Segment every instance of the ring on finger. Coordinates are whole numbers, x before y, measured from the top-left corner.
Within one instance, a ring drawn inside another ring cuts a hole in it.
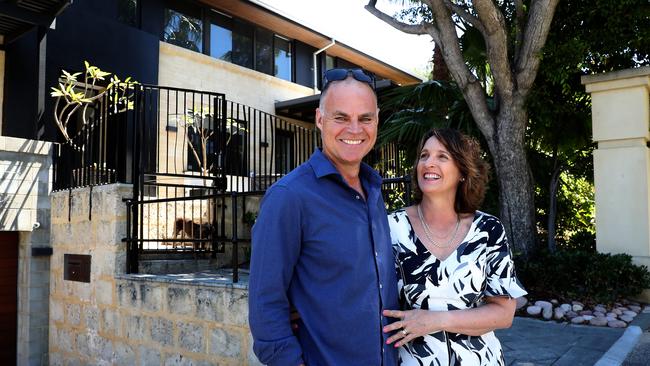
[[[407,336],[408,335],[408,331],[406,329],[402,329],[401,332],[404,336]]]

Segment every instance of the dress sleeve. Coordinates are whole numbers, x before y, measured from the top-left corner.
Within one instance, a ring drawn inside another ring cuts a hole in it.
[[[489,233],[486,270],[487,277],[486,296],[506,296],[510,298],[515,298],[525,296],[527,292],[517,278],[510,248],[505,232],[504,228],[500,221],[495,219],[496,223],[492,227]]]

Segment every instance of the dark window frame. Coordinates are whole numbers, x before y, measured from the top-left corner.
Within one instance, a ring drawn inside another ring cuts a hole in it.
[[[179,46],[194,52],[205,53],[206,46],[205,41],[205,24],[206,26],[205,17],[205,8],[190,2],[184,2],[177,0],[173,1],[168,1],[165,5],[163,12],[162,27],[160,37],[160,39],[164,42]],[[196,19],[200,22],[201,30],[201,35],[199,39],[201,43],[198,51],[165,40],[165,34],[166,28],[165,17],[168,11],[173,11],[187,17]]]
[[[189,17],[195,18],[201,21],[202,34],[201,39],[201,49],[197,51],[189,49],[191,51],[198,52],[219,59],[211,55],[211,46],[212,36],[211,27],[213,23],[232,32],[232,43],[230,60],[223,60],[225,61],[284,80],[296,83],[296,69],[295,40],[278,33],[245,20],[193,2],[183,2],[179,0],[171,0],[166,2],[165,7],[165,12],[171,10]],[[250,47],[251,61],[252,65],[235,62],[234,42],[237,26],[250,29]],[[271,39],[271,59],[270,72],[260,71],[257,67],[257,32],[269,32]],[[278,76],[276,73],[276,65],[277,37],[289,43],[289,52],[291,55],[289,80]],[[160,39],[165,42],[165,25],[163,20],[162,34],[161,32]],[[140,6],[141,0],[136,0]]]

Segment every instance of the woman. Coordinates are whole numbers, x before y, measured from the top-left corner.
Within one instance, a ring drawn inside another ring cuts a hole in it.
[[[488,178],[488,166],[482,159],[478,142],[451,129],[435,129],[425,134],[419,146],[419,156],[415,163],[412,179],[416,204],[388,215],[399,280],[400,299],[404,310],[385,310],[383,315],[400,319],[383,328],[386,333],[396,331],[387,341],[399,348],[400,365],[505,365],[500,344],[492,330],[511,326],[516,304],[515,298],[527,294],[516,278],[504,228],[497,218],[477,210],[483,199]]]

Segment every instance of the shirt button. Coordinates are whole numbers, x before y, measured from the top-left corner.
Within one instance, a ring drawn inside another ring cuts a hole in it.
[[[375,250],[375,256],[378,257],[378,254]]]
[[[383,286],[380,282],[379,287],[381,290],[383,287]]]
[[[361,196],[357,195],[354,197],[358,200],[361,198],[359,197]]]

